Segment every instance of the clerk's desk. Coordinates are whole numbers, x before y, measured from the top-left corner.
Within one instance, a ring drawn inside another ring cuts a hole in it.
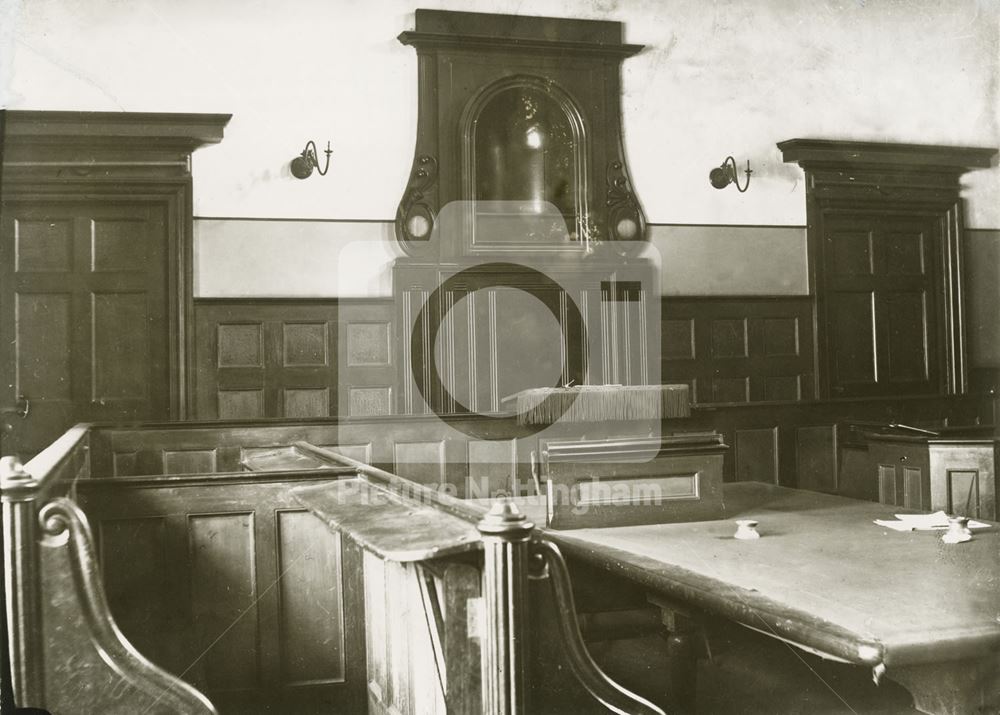
[[[897,507],[746,481],[724,485],[727,519],[718,521],[555,531],[544,531],[568,556],[632,581],[672,603],[737,622],[815,653],[873,669],[904,685],[914,697],[917,709],[932,713],[978,713],[984,702],[1000,709],[1000,532],[997,525],[976,532],[972,542],[944,545],[940,532],[897,532],[873,524],[875,518],[891,518]],[[735,518],[758,519],[760,540],[744,541],[733,539]],[[521,509],[537,524],[544,524],[544,500],[519,498]]]

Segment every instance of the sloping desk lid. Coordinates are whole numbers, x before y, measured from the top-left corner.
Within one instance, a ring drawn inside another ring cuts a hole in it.
[[[480,535],[474,523],[427,505],[422,505],[389,490],[373,484],[359,476],[316,485],[294,488],[292,492],[293,497],[332,529],[339,531],[384,560],[399,562],[416,562],[480,549]]]

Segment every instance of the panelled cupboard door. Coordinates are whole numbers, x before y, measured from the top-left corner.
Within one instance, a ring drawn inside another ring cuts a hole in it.
[[[168,280],[168,232],[165,204],[154,203],[8,201],[3,207],[0,241],[0,363],[2,367],[0,445],[2,452],[28,459],[74,423],[84,421],[165,419],[169,416],[170,386]]]
[[[941,274],[940,262],[941,238],[933,218],[922,217],[866,215],[853,213],[826,217],[823,248],[826,330],[829,346],[832,397],[934,393],[939,390],[941,357],[939,353]]]

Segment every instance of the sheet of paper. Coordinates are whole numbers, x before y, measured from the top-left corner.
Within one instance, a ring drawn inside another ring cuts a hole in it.
[[[875,524],[898,531],[927,530],[946,529],[948,525],[948,515],[941,510],[931,514],[895,514],[896,520],[874,520]],[[988,524],[969,519],[968,525],[969,529],[988,528]]]

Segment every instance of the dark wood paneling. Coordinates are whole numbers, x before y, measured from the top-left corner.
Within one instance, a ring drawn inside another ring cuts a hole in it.
[[[445,441],[429,441],[413,442],[395,441],[393,448],[393,472],[419,483],[433,485],[446,483]]]
[[[191,291],[192,282],[191,153],[201,145],[220,142],[229,115],[27,111],[4,111],[3,184],[0,229],[0,374],[13,377],[0,381],[0,406],[16,405],[22,395],[30,404],[30,414],[0,412],[0,452],[27,458],[76,422],[190,419]],[[58,385],[63,395],[47,395],[45,385]]]
[[[337,301],[265,300],[200,300],[195,302],[196,344],[196,405],[198,417],[208,419],[257,419],[263,417],[311,418],[329,416],[337,412]]]
[[[288,485],[330,478],[319,475],[289,475],[279,481],[274,477],[214,478],[204,474],[187,481],[92,479],[78,489],[78,498],[100,538],[103,571],[112,611],[125,634],[157,663],[204,689],[223,712],[357,713],[363,709],[364,691],[363,611],[359,549],[345,543],[291,499]]]
[[[397,263],[393,269],[397,311],[395,333],[404,341],[398,373],[397,412],[410,414],[429,411],[486,413],[505,410],[504,398],[526,388],[562,384],[659,384],[659,365],[652,359],[659,320],[659,302],[647,299],[642,290],[651,283],[652,266],[641,262],[630,268],[626,281],[609,263],[555,264],[544,273],[505,264],[445,266],[410,261]],[[621,280],[612,291],[610,277]]]
[[[803,139],[793,139],[778,144],[785,161],[797,161],[805,172],[809,281],[816,298],[818,397],[931,394],[963,394],[968,388],[965,315],[961,175],[969,169],[989,165],[997,149]],[[903,310],[892,310],[893,293],[920,294],[920,311],[910,299]],[[866,371],[850,371],[855,358]],[[870,327],[871,337],[861,340]]]
[[[405,292],[402,313],[397,318],[392,300],[266,301],[198,301],[198,345],[198,416],[208,419],[253,419],[263,417],[376,416],[405,411],[420,401],[411,372],[411,359],[430,370],[430,351],[396,360],[394,319],[406,319],[406,305],[426,299],[427,290],[413,289]],[[478,291],[453,291],[446,320],[442,322],[436,347],[442,383],[453,393],[444,408],[487,412],[501,408],[500,399],[518,388],[525,375],[536,376],[541,370],[551,383],[582,377],[584,369],[595,382],[632,382],[655,374],[641,340],[629,350],[612,350],[624,335],[636,334],[642,323],[636,301],[604,302],[599,291],[581,291],[578,302],[589,336],[584,362],[559,365],[559,345],[568,350],[579,335],[560,333],[558,321],[566,322],[565,311],[558,290],[549,295],[488,288]],[[763,298],[664,298],[661,303],[662,382],[689,383],[697,403],[736,403],[812,399],[814,383],[810,297]],[[525,304],[541,307],[540,320],[552,322],[555,338],[543,330],[537,334],[554,350],[549,368],[519,366],[522,357],[529,354],[534,361],[544,350],[524,351],[523,341],[510,341],[511,332],[533,332],[517,321],[531,321]],[[280,355],[268,362],[268,331],[279,331]],[[340,344],[326,356],[320,346],[324,334],[327,350],[335,339]],[[315,320],[325,314],[327,323]]]
[[[256,425],[210,422],[152,426],[147,428],[103,427],[93,430],[90,456],[93,473],[101,477],[163,474],[163,453],[206,452],[215,450],[217,472],[238,472],[244,452],[290,445],[299,440],[343,451],[349,456],[408,477],[450,485],[462,496],[469,476],[482,474],[500,490],[508,472],[507,446],[516,439],[516,482],[522,490],[532,491],[530,453],[538,450],[538,436],[532,436],[512,418],[494,421],[472,416],[396,416],[306,422],[268,423]],[[696,430],[717,430],[733,449],[725,458],[724,475],[725,480],[760,478],[787,486],[798,486],[800,467],[809,469],[815,488],[830,489],[838,484],[849,493],[860,486],[846,467],[857,463],[858,446],[850,441],[850,433],[839,434],[838,424],[862,421],[924,425],[974,424],[992,415],[992,398],[977,396],[943,398],[922,397],[704,405],[696,405],[690,418],[665,420],[661,425],[662,433]],[[547,429],[546,437],[579,439],[581,435],[636,436],[636,423],[624,422],[602,423],[597,430],[589,423],[558,423]],[[847,463],[839,458],[846,449],[852,457]],[[839,462],[833,463],[835,449]]]
[[[733,479],[737,481],[759,481],[779,484],[778,457],[778,427],[771,427],[759,429],[736,429],[733,457],[735,463]]]
[[[150,608],[150,604],[159,602],[165,595],[176,596],[176,584],[169,580],[170,567],[166,536],[167,530],[167,516],[148,516],[135,518],[108,519],[101,524],[99,550],[102,574],[109,606],[120,628],[130,634],[129,639],[137,649],[154,663],[174,673],[180,672],[187,664],[181,662],[181,653],[176,641],[162,638],[162,634],[169,632],[178,626],[178,609]]]
[[[258,619],[257,604],[258,586],[256,578],[253,537],[253,513],[230,512],[217,514],[192,514],[188,516],[189,553],[183,563],[190,564],[190,599],[193,629],[198,636],[198,653],[205,653],[198,661],[202,682],[213,690],[251,689],[259,683],[258,654]]]
[[[937,216],[889,215],[859,210],[830,212],[824,217],[825,231],[819,260],[829,263],[821,273],[824,311],[819,317],[827,337],[831,395],[836,396],[879,394],[915,394],[941,391],[939,323],[946,311],[937,305],[943,299],[944,289],[939,257],[944,241]]]
[[[483,440],[469,439],[468,444],[468,459],[469,475],[465,487],[465,494],[469,497],[489,497],[499,492],[516,493],[517,463],[517,449],[516,440]]]
[[[662,298],[661,373],[663,383],[686,383],[692,386],[693,401],[697,403],[734,403],[808,400],[814,397],[814,361],[811,297],[738,297],[706,298],[668,297]]]
[[[283,511],[277,512],[277,569],[281,576],[279,583],[279,631],[283,684],[296,685],[325,682],[342,682],[345,678],[344,617],[340,533],[329,530],[321,521],[304,511]],[[323,614],[321,618],[316,618],[317,611]]]
[[[0,413],[4,454],[20,450],[25,459],[76,421],[166,419],[171,417],[171,398],[176,401],[179,375],[171,348],[176,317],[171,299],[172,271],[179,240],[171,218],[171,199],[164,197],[155,202],[123,191],[116,200],[71,193],[54,198],[32,193],[19,194],[17,184],[4,188],[3,219],[0,223],[0,335],[0,372],[11,377],[0,384],[0,405],[14,405],[22,396],[30,408],[26,415]]]
[[[801,426],[796,428],[797,486],[801,488],[822,491],[836,491],[838,487],[837,478],[838,473],[837,438],[836,425],[823,425],[819,426]]]
[[[395,309],[392,300],[373,300],[351,299],[338,301],[340,331],[343,337],[340,342],[340,395],[339,414],[346,416],[374,416],[391,414],[397,411],[395,403],[397,396],[396,384],[400,350],[395,343],[394,325]]]

